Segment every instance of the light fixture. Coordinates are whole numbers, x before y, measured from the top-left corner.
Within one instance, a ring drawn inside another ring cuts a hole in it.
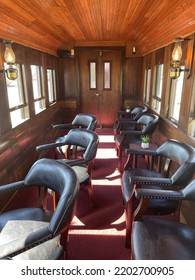
[[[171,68],[170,69],[170,76],[172,79],[176,79],[180,76],[180,72],[184,71],[188,71],[189,73],[190,69],[181,69],[180,65],[180,61],[182,56],[182,53],[181,42],[185,40],[192,40],[188,38],[176,38],[175,41],[175,45],[172,54],[172,60],[170,64]]]
[[[136,52],[136,47],[134,45],[132,48],[132,54],[135,54]]]
[[[5,61],[8,66],[8,68],[4,70],[0,70],[0,72],[5,72],[7,76],[8,79],[13,80],[17,79],[18,76],[18,72],[16,68],[15,67],[15,55],[12,48],[11,41],[4,41],[6,40],[2,41],[5,43],[6,49],[5,47],[4,57]]]
[[[12,48],[11,43],[12,42],[6,41],[5,40],[5,44],[6,48],[4,54],[4,58],[6,63],[9,64],[15,64],[15,55]]]

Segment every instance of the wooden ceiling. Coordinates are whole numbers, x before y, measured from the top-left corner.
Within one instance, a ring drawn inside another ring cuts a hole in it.
[[[80,42],[87,44],[91,42],[95,45],[98,42],[107,41],[111,42],[125,43],[133,41],[140,47],[142,54],[146,54],[152,51],[170,43],[178,36],[187,36],[195,31],[195,0],[46,0],[42,1],[38,0],[0,0],[0,38],[12,40],[15,42],[55,55],[58,48],[65,49],[72,48]]]

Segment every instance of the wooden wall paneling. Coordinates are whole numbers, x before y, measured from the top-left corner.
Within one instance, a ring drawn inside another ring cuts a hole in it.
[[[75,58],[73,57],[68,57],[66,58],[59,58],[59,83],[60,97],[62,109],[62,118],[64,123],[69,122],[71,122],[77,113],[77,105],[78,107],[77,98],[77,78],[75,74],[76,69],[75,68]]]
[[[151,76],[150,91],[150,95],[149,100],[150,100],[148,105],[152,108],[153,97],[155,88],[155,52],[152,52],[151,57],[151,71],[152,75]]]
[[[142,86],[141,99],[144,103],[145,99],[146,82],[145,76],[146,74],[146,67],[147,69],[146,64],[146,56],[144,56],[143,58],[143,62],[142,77]]]
[[[41,66],[42,64],[41,71],[42,69],[41,73],[43,82],[42,80],[42,86],[43,94],[45,98],[45,105],[47,109],[49,106],[49,97],[47,93],[48,93],[48,89],[47,74],[47,62],[46,57],[47,55],[43,53],[41,56],[42,59]]]
[[[76,99],[76,86],[75,67],[75,62],[73,57],[69,57],[65,58],[59,58],[59,76],[60,94],[60,98],[61,100],[70,99]]]
[[[11,120],[10,122],[8,107],[9,109],[8,98],[6,94],[6,90],[5,73],[3,72],[1,73],[0,74],[0,102],[1,106],[0,111],[0,138],[1,140],[1,135],[11,129]],[[0,69],[3,70],[4,68],[3,56],[4,52],[4,48],[3,43],[0,42]],[[3,103],[3,107],[2,105]]]
[[[12,44],[12,48],[15,54],[16,62],[16,63],[20,64],[24,64],[26,51],[28,49],[25,46],[14,43]]]
[[[36,146],[41,144],[53,142],[58,135],[59,131],[52,129],[52,123],[58,123],[62,122],[60,108],[60,103],[57,103],[42,112],[34,117],[34,118],[27,121],[14,129],[3,135],[1,139],[0,158],[0,179],[1,185],[4,184],[20,180],[22,180],[34,162],[39,158],[40,154],[35,150]],[[0,200],[0,210],[5,206],[7,201],[11,200],[14,193],[6,197],[6,201]]]
[[[171,45],[165,47],[164,58],[164,62],[163,77],[162,94],[161,102],[161,106],[160,115],[164,116],[162,117],[167,117],[168,110],[169,106],[169,102],[170,88],[171,80],[169,74],[170,69],[171,53]]]
[[[165,49],[164,47],[162,48],[161,48],[155,51],[155,64],[163,64],[164,63],[164,59]]]
[[[142,87],[143,75],[142,77],[143,71],[142,73],[143,65],[143,59],[142,57],[138,57],[134,58],[132,57],[130,58],[126,58],[124,64],[124,68],[123,87],[123,102],[125,99],[134,100],[141,100],[142,92]]]

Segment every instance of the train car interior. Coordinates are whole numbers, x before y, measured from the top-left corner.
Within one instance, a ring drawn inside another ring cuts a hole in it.
[[[0,259],[25,260],[163,260],[176,259],[195,260],[195,60],[195,0],[49,0],[45,1],[9,0],[0,0]]]

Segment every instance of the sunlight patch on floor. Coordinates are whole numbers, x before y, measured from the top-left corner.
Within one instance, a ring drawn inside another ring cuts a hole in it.
[[[95,186],[102,186],[100,185],[106,186],[104,185],[109,186],[120,186],[120,179],[114,181],[103,179],[101,180],[92,180],[92,184]]]
[[[125,234],[125,230],[121,231],[118,231],[114,228],[107,228],[109,229],[105,229],[99,230],[101,229],[95,230],[89,230],[91,229],[87,230],[86,229],[84,230],[80,229],[77,231],[78,230],[73,231],[75,230],[70,230],[69,233],[71,235],[79,235],[77,234],[82,235],[103,235],[101,236],[105,235],[110,236],[108,235],[117,236],[122,236],[122,238]]]
[[[83,228],[86,226],[76,217],[75,216],[71,224],[72,226],[69,231],[69,234],[74,235],[78,235],[76,234],[83,235],[104,235],[121,236],[125,236],[125,227],[121,229],[120,226],[120,224],[124,222],[125,220],[125,214],[123,213],[117,220],[110,224],[111,225],[106,228],[98,229],[89,229]],[[74,230],[74,226],[75,224],[77,228],[75,229]],[[120,230],[118,229],[120,228]]]
[[[112,135],[99,135],[99,141],[102,143],[114,143],[115,141],[114,140],[114,136]]]
[[[112,148],[110,149],[107,148],[107,149],[98,148],[97,155],[96,153],[96,158],[104,158],[109,159],[111,158],[116,159],[117,157],[115,149]]]

